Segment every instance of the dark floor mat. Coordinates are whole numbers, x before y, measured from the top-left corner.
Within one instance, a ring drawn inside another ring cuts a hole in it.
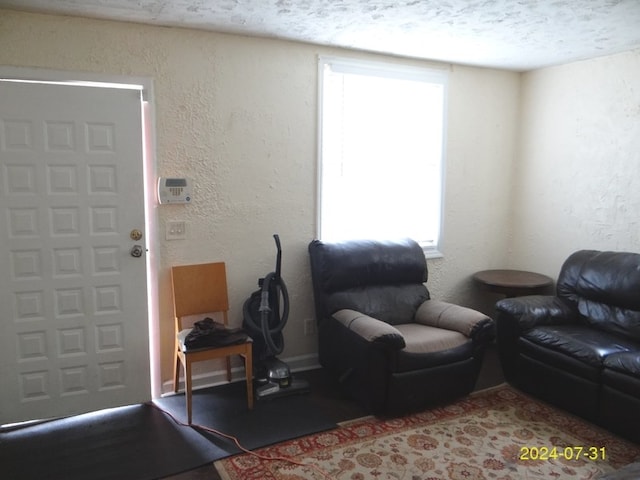
[[[12,431],[0,433],[0,477],[9,480],[81,480],[94,479],[143,480],[161,478],[201,466],[240,451],[233,441],[199,429],[178,425],[167,415],[150,405],[135,405],[57,420]],[[298,395],[257,402],[253,410],[247,409],[245,384],[240,382],[196,391],[193,396],[193,422],[237,437],[244,447],[251,449],[336,427],[335,423],[327,417],[311,395]],[[187,419],[184,395],[177,395],[156,400],[156,404],[183,422]]]
[[[235,436],[243,447],[253,449],[279,442],[285,440],[337,427],[336,423],[324,414],[320,405],[313,397],[303,394],[286,396],[269,400],[256,401],[253,411],[247,408],[246,390],[243,382],[239,382],[211,388],[199,390],[193,393],[193,424],[213,428],[222,432]],[[173,415],[182,422],[186,422],[186,410],[184,395],[176,395],[155,400],[156,404]],[[203,430],[199,430],[205,437],[216,441],[216,447],[222,450],[216,459],[240,452],[232,441],[221,442],[213,435]]]
[[[158,478],[205,464],[211,460],[210,442],[191,429],[178,426],[162,412],[149,405],[136,405],[76,416],[44,423],[0,434],[0,462],[3,478],[9,480],[74,480],[101,479],[138,480]]]

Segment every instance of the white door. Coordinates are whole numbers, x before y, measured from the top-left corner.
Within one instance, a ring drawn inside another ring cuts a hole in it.
[[[144,235],[144,211],[141,91],[65,85],[0,82],[0,424],[80,413],[103,408],[150,400],[149,343],[147,311],[146,256],[134,257],[129,253],[134,244],[145,245],[145,237],[134,241],[129,233],[137,229]]]

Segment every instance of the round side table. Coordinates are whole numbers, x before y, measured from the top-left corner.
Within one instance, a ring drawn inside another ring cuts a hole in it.
[[[511,297],[540,294],[553,284],[553,280],[548,276],[532,272],[517,270],[501,269],[495,270],[486,270],[477,272],[473,276],[474,281],[487,290],[505,295],[507,297]]]

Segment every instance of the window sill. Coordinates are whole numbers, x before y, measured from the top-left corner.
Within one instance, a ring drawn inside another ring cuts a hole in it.
[[[436,247],[432,246],[430,246],[422,245],[423,251],[425,255],[425,258],[428,259],[442,258],[444,257],[443,253],[439,251]]]

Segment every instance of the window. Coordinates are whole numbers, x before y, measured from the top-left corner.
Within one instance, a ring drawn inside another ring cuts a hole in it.
[[[326,240],[340,240],[360,238],[388,239],[410,237],[418,241],[428,254],[437,254],[440,239],[443,189],[443,154],[447,76],[444,71],[321,57],[319,63],[320,78],[319,205],[319,238]]]

